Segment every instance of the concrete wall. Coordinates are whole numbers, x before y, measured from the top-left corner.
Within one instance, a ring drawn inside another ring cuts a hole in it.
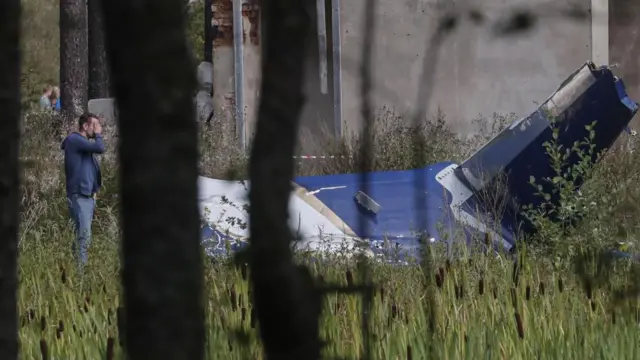
[[[640,101],[640,2],[635,0],[609,0],[609,41],[610,63],[620,65],[613,71],[619,76],[623,78],[625,85],[630,96],[636,101]],[[631,124],[638,126],[637,117]]]
[[[235,121],[235,98],[233,32],[233,8],[231,0],[213,0],[213,35],[214,39],[213,50],[213,87],[214,109],[215,113],[225,117],[230,121]],[[245,127],[242,134],[238,129],[237,135],[249,139],[255,122],[255,113],[257,109],[260,86],[261,54],[261,38],[260,5],[258,0],[243,0],[243,33],[244,93],[243,99],[245,118]]]
[[[476,3],[486,17],[485,25],[477,26],[467,18],[461,20],[456,29],[442,46],[438,58],[428,64],[429,70],[436,69],[432,96],[427,108],[431,114],[441,110],[454,130],[463,136],[474,132],[472,120],[480,115],[491,117],[493,113],[515,113],[518,117],[529,113],[552,93],[568,75],[589,59],[601,64],[620,62],[619,74],[623,76],[631,94],[640,100],[640,74],[636,65],[640,49],[636,22],[640,13],[640,3],[627,0],[488,0]],[[426,44],[433,32],[441,0],[379,0],[376,22],[374,68],[374,102],[377,108],[386,106],[394,109],[396,113],[410,115],[422,99],[417,98]],[[364,39],[363,30],[364,1],[341,0],[342,86],[342,130],[359,131],[362,123],[360,114],[359,73],[360,55]],[[333,74],[331,50],[331,0],[326,0],[329,92],[321,95],[318,72],[318,45],[315,36],[308,45],[309,55],[305,90],[308,102],[303,111],[302,132],[333,132]],[[214,45],[214,98],[218,111],[233,117],[234,86],[233,73],[233,44],[230,0],[214,0],[214,23],[218,32]],[[245,81],[246,137],[251,137],[259,92],[260,38],[255,19],[251,20],[251,13],[245,11]],[[487,25],[519,6],[526,6],[543,14],[532,31],[517,36],[496,38]],[[573,20],[552,15],[573,4],[590,13],[593,8],[594,27],[591,19]],[[245,0],[247,9],[260,9],[258,0]]]
[[[432,113],[441,108],[451,125],[459,134],[467,134],[473,131],[471,120],[480,114],[489,117],[496,112],[524,115],[535,109],[535,103],[544,101],[572,71],[591,58],[590,22],[575,22],[555,17],[542,18],[533,31],[511,38],[496,38],[486,26],[477,27],[467,19],[460,21],[458,28],[442,46],[436,62],[429,64],[429,70],[436,69],[431,100],[427,106]],[[432,34],[437,14],[436,0],[381,0],[377,14],[376,49],[374,65],[376,103],[390,105],[400,113],[412,112],[417,102],[417,93],[421,76],[425,45]],[[358,128],[361,121],[359,114],[360,102],[358,88],[360,79],[357,70],[363,38],[362,27],[363,2],[343,1],[342,17],[343,67],[343,119],[350,128]],[[535,5],[550,4],[547,0],[487,0],[476,4],[483,4],[481,8],[490,22],[519,5],[528,5],[539,10]],[[579,6],[589,9],[591,0],[578,0]],[[557,5],[574,3],[567,0],[556,0]]]

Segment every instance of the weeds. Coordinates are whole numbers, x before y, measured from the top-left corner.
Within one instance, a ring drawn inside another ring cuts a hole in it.
[[[562,289],[535,292],[524,286],[515,287],[510,280],[510,269],[494,259],[479,256],[474,258],[471,266],[468,261],[455,262],[448,270],[443,270],[435,296],[438,307],[433,338],[435,344],[432,350],[439,358],[463,358],[474,356],[509,358],[585,358],[596,352],[601,358],[632,359],[638,350],[637,340],[639,332],[635,317],[636,306],[621,307],[614,311],[609,308],[610,294],[594,287],[591,300],[586,297],[579,279],[571,278]],[[22,354],[26,358],[39,358],[43,348],[51,358],[104,358],[108,352],[116,359],[121,355],[120,334],[121,320],[114,316],[114,310],[120,307],[118,277],[107,270],[116,263],[99,259],[117,258],[116,246],[103,246],[92,253],[93,269],[89,278],[82,281],[72,272],[63,283],[57,271],[57,262],[70,263],[66,253],[49,256],[51,244],[42,244],[23,256],[21,271],[20,309]],[[423,274],[416,268],[395,268],[385,265],[371,266],[371,275],[378,287],[370,315],[371,337],[374,359],[404,358],[409,347],[414,358],[424,358],[429,347],[425,337],[428,325],[422,295]],[[255,330],[255,318],[247,281],[243,280],[241,271],[225,264],[208,265],[206,273],[206,296],[207,347],[210,358],[259,358],[260,350]],[[360,355],[360,298],[338,294],[326,296],[320,332],[327,343],[325,356],[356,358]],[[358,269],[337,261],[332,263],[310,265],[315,275],[321,275],[325,280],[338,283],[357,282],[359,277]],[[521,283],[555,283],[559,277],[558,273],[535,266],[521,275]],[[493,288],[495,296],[485,293],[484,287]],[[40,260],[37,266],[32,261],[39,254]]]
[[[623,359],[636,357],[639,331],[636,318],[640,310],[630,265],[620,262],[607,274],[594,272],[598,267],[597,257],[586,258],[582,265],[573,263],[560,251],[553,257],[539,255],[531,248],[514,269],[512,264],[480,253],[452,261],[441,261],[435,256],[432,290],[437,309],[431,322],[423,299],[429,282],[418,266],[396,267],[385,264],[370,264],[370,278],[376,286],[369,318],[373,358],[455,358],[477,356],[508,358],[582,358],[596,354],[600,358]],[[77,276],[70,252],[72,233],[67,218],[58,138],[49,131],[50,114],[26,113],[23,118],[23,137],[21,156],[24,166],[23,183],[19,305],[21,317],[21,350],[24,358],[121,358],[122,340],[120,333],[123,320],[120,296],[118,243],[119,233],[117,185],[115,156],[117,133],[113,128],[106,129],[109,151],[101,158],[105,179],[98,203],[88,273],[84,279]],[[206,295],[207,351],[209,358],[260,358],[255,312],[247,281],[249,270],[244,266],[237,268],[226,262],[207,263],[205,273]],[[546,241],[588,242],[597,234],[621,234],[629,240],[637,233],[638,206],[625,199],[640,197],[634,181],[640,174],[636,155],[614,149],[604,157],[582,192],[599,201],[606,199],[607,206],[586,215],[590,221],[562,237],[547,224]],[[362,299],[346,294],[329,293],[324,299],[321,334],[327,344],[323,354],[328,357],[357,358],[362,348],[361,319]],[[246,166],[246,156],[227,142],[223,126],[214,124],[219,131],[201,130],[201,173],[224,178],[230,168],[237,169],[240,178]],[[386,156],[375,160],[376,170],[409,168],[403,154],[411,153],[410,144],[403,145],[402,138],[411,131],[399,123],[379,119],[376,131],[378,151]],[[476,145],[470,140],[445,140],[446,124],[435,120],[421,130],[425,137],[435,137],[439,147],[427,156],[432,161],[464,158]],[[327,262],[307,264],[322,283],[359,286],[360,269],[342,257]],[[322,174],[341,170],[358,171],[340,159],[302,165],[297,174]],[[341,143],[333,142],[335,154],[356,155],[358,139],[348,139]],[[584,277],[577,269],[589,273]]]

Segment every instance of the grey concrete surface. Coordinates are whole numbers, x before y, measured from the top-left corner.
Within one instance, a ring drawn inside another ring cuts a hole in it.
[[[99,99],[92,99],[88,101],[88,111],[99,116],[105,124],[115,124],[117,113],[117,109],[114,98],[101,98]]]
[[[441,110],[452,128],[463,136],[475,132],[471,121],[480,115],[490,117],[495,113],[514,113],[519,116],[530,112],[550,95],[571,72],[591,58],[591,20],[575,21],[552,16],[554,10],[544,6],[576,5],[585,10],[590,10],[591,0],[486,0],[481,3],[455,1],[450,4],[458,8],[470,4],[477,5],[485,15],[487,24],[524,5],[548,15],[540,18],[533,30],[521,35],[508,38],[495,38],[487,26],[476,26],[468,18],[464,18],[442,46],[438,58],[428,65],[429,71],[436,71],[432,86],[433,93],[427,107],[431,114]],[[376,108],[389,107],[409,121],[417,103],[426,100],[417,98],[426,44],[434,30],[437,16],[442,9],[439,0],[379,0],[376,20],[373,95]],[[359,67],[363,40],[364,1],[351,1],[341,0],[342,47],[343,131],[359,131],[362,124],[360,113],[360,84]],[[331,0],[327,0],[328,78],[329,82],[329,94],[321,94],[318,76],[317,45],[315,37],[308,47],[310,54],[305,90],[308,101],[303,111],[302,132],[315,134],[333,131],[332,94],[331,19]],[[233,53],[231,44],[218,41],[214,47],[214,102],[217,113],[224,113],[233,118]],[[245,36],[245,91],[246,134],[251,137],[259,92],[259,52]],[[226,12],[223,17],[229,17],[230,9],[220,1],[213,11]],[[252,25],[245,18],[244,29],[246,35]]]
[[[214,48],[213,55],[214,64],[213,81],[213,92],[214,110],[216,114],[221,114],[231,122],[235,122],[234,60],[233,47],[223,46]],[[257,109],[261,77],[261,51],[259,47],[255,46],[245,46],[244,51],[244,103],[245,123],[244,136],[249,140],[254,132],[255,117]],[[243,134],[237,133],[237,137]]]
[[[608,53],[593,54],[595,41],[602,42],[602,37],[595,38],[590,17],[580,21],[558,17],[558,9],[573,5],[590,12],[592,2],[605,0],[511,0],[459,1],[445,2],[454,7],[442,10],[443,0],[379,0],[376,18],[373,97],[375,108],[389,107],[409,122],[417,104],[426,105],[430,114],[442,111],[451,127],[461,135],[471,135],[475,130],[471,121],[481,115],[490,118],[495,113],[525,115],[531,112],[555,90],[567,76],[586,61],[596,58],[609,58],[609,64],[620,63],[616,73],[623,77],[630,94],[640,101],[640,72],[638,62],[640,51],[640,2],[632,0],[609,0],[609,38]],[[360,79],[359,70],[363,40],[364,1],[341,0],[342,78],[343,131],[360,131],[362,123],[360,112]],[[333,72],[332,63],[331,0],[327,0],[328,94],[321,94],[318,70],[318,44],[315,35],[309,40],[305,93],[307,102],[303,110],[301,133],[317,135],[333,133]],[[213,69],[213,105],[215,113],[234,122],[234,65],[230,0],[214,0],[214,24],[215,29]],[[255,129],[255,120],[260,92],[261,30],[264,26],[254,12],[261,10],[257,0],[245,0],[244,23],[244,99],[246,124],[243,135],[249,142]],[[479,7],[486,18],[483,25],[476,25],[467,17],[461,18],[456,29],[441,46],[438,57],[428,64],[428,70],[435,73],[432,82],[433,93],[428,104],[417,97],[427,42],[433,33],[437,18],[442,11],[460,9],[470,4]],[[517,36],[498,38],[492,34],[488,24],[523,6],[542,14],[533,30]]]
[[[112,125],[116,125],[117,117],[117,107],[115,98],[100,98],[98,99],[93,99],[88,101],[88,111],[99,116],[104,124]],[[207,121],[210,117],[213,110],[212,98],[205,91],[199,91],[194,98],[194,103],[196,111],[196,121]]]
[[[197,70],[198,91],[194,99],[196,110],[196,118],[200,121],[207,121],[210,117],[213,110],[213,99],[210,97],[212,84],[212,68],[211,63],[203,62],[198,65]],[[101,98],[88,100],[88,111],[99,116],[105,124],[115,125],[117,114],[117,108],[115,98]]]
[[[235,94],[233,36],[232,2],[228,0],[214,0],[212,7],[212,24],[214,28],[213,53],[213,96],[214,112],[227,119],[227,121],[235,123]],[[238,128],[235,134],[239,137],[244,137],[249,142],[254,131],[255,116],[257,109],[261,78],[261,39],[260,6],[256,0],[244,0],[243,5],[243,45],[244,93],[243,97],[245,124],[243,133]]]
[[[618,68],[614,68],[614,73],[622,78],[629,94],[636,101],[640,101],[640,2],[635,0],[609,0],[609,38],[610,60],[610,64],[618,64]],[[632,126],[637,126],[640,122],[637,116],[632,122]]]
[[[519,116],[529,113],[552,93],[568,75],[590,58],[590,21],[579,22],[555,17],[542,17],[534,29],[519,36],[496,38],[486,26],[476,26],[466,18],[460,21],[458,27],[443,44],[437,60],[428,65],[430,71],[435,71],[432,96],[427,106],[431,114],[440,109],[453,129],[463,136],[474,131],[471,120],[480,114],[489,118],[494,113],[514,113]],[[377,14],[376,46],[374,66],[375,82],[374,96],[376,105],[388,105],[401,114],[409,114],[416,110],[417,96],[426,44],[434,29],[437,13],[436,0],[405,0],[401,1],[381,0]],[[360,60],[361,45],[363,41],[362,20],[365,2],[343,1],[342,37],[343,45],[343,119],[351,129],[358,129],[361,122],[359,111],[360,102],[358,89],[360,80],[357,67]],[[563,0],[552,2],[544,0],[487,0],[479,4],[489,23],[521,5],[528,5],[537,10],[543,9],[543,4],[571,4],[577,1]],[[578,5],[586,10],[590,7],[590,0],[578,0]]]

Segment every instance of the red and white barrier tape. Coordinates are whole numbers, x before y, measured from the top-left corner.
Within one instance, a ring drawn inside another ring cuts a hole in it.
[[[307,155],[304,155],[300,156],[293,156],[294,159],[329,159],[344,158],[348,158],[350,157],[342,156],[323,156]]]

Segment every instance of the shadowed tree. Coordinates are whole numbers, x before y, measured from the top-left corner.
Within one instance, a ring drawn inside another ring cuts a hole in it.
[[[18,359],[17,294],[17,255],[18,233],[19,169],[18,162],[20,110],[20,17],[21,13],[20,0],[3,0],[0,4],[0,107],[2,111],[2,116],[0,120],[0,359]]]
[[[197,198],[198,140],[192,96],[196,86],[196,79],[185,38],[182,0],[110,0],[103,3],[107,53],[114,93],[118,103],[119,146],[122,205],[122,241],[125,318],[125,344],[129,359],[202,359],[204,350],[203,270]]]
[[[105,48],[104,29],[101,0],[87,0],[88,22],[88,59],[89,69],[88,92],[88,99],[103,98],[109,97],[109,74]]]
[[[292,234],[288,224],[288,206],[294,169],[293,158],[301,112],[304,102],[303,88],[305,57],[305,46],[312,22],[308,9],[313,7],[311,1],[289,0],[275,0],[264,4],[266,31],[263,51],[261,95],[256,132],[252,147],[250,165],[250,218],[251,246],[249,254],[254,299],[265,353],[267,359],[299,359],[311,360],[320,358],[319,319],[321,308],[320,294],[314,285],[307,268],[294,266],[290,245]]]
[[[203,61],[213,63],[213,45],[212,10],[212,6],[213,0],[204,0],[204,52]]]
[[[60,0],[60,80],[62,112],[68,123],[87,110],[88,77],[87,14],[86,0]]]

